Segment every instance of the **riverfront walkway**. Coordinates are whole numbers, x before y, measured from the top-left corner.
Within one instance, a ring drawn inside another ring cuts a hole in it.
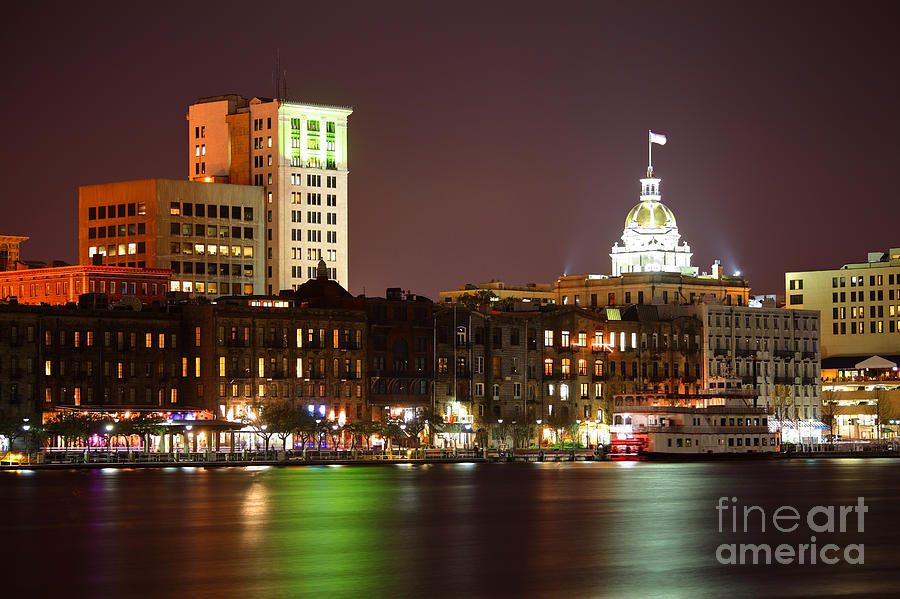
[[[54,449],[30,455],[14,454],[0,454],[0,469],[81,469],[106,468],[203,467],[281,466],[352,465],[371,465],[389,463],[423,464],[430,463],[465,463],[509,461],[532,462],[592,461],[604,458],[592,450],[550,449],[526,449],[511,451],[460,449],[405,449],[386,451],[322,450],[292,451],[178,452],[163,453],[91,449],[86,451],[82,449],[58,450]]]

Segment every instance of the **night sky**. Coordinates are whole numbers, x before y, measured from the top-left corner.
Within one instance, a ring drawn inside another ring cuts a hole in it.
[[[900,145],[897,3],[673,2],[294,2],[280,3],[18,3],[4,12],[2,42],[5,62],[2,104],[6,123],[2,233],[31,236],[22,248],[24,259],[76,261],[77,186],[150,177],[187,178],[187,106],[198,98],[225,93],[271,96],[274,53],[279,48],[291,96],[302,101],[353,106],[350,124],[350,276],[352,293],[383,294],[385,286],[397,286],[437,298],[437,291],[495,279],[509,283],[550,282],[563,273],[610,273],[609,247],[620,238],[626,213],[639,199],[639,179],[646,170],[648,128],[668,135],[668,145],[654,148],[654,165],[662,179],[663,202],[672,209],[702,271],[719,257],[729,273],[739,268],[757,293],[783,292],[784,271],[836,267],[899,244],[897,199],[897,156]]]

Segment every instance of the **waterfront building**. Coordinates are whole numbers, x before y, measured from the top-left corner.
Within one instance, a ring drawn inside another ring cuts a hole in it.
[[[778,450],[777,434],[770,431],[771,409],[755,405],[755,396],[738,390],[717,389],[693,395],[667,394],[620,394],[614,398],[614,422],[611,428],[613,436],[611,452],[613,457],[638,453],[684,455],[740,453],[770,453]]]
[[[896,365],[900,362],[900,248],[891,248],[886,252],[869,252],[865,262],[849,263],[832,270],[789,272],[785,273],[785,293],[788,306],[821,311],[822,362],[821,369],[824,419],[838,438],[870,440],[896,434],[900,417],[900,383],[897,379]]]
[[[83,411],[114,419],[126,413],[166,413],[173,421],[182,417],[217,422],[204,422],[202,430],[179,429],[180,440],[163,440],[161,447],[215,448],[235,443],[226,431],[241,431],[248,443],[256,439],[251,423],[268,404],[285,401],[320,418],[338,423],[371,419],[366,400],[366,308],[364,299],[353,298],[334,281],[329,281],[322,262],[318,278],[279,296],[223,296],[214,303],[196,301],[156,305],[141,310],[139,304],[122,305],[113,309],[93,304],[91,294],[83,295],[79,306],[28,306],[14,303],[0,304],[0,413],[42,422],[63,411]]]
[[[137,311],[131,307],[114,310],[96,308],[84,302],[81,306],[30,306],[13,303],[0,305],[0,410],[14,412],[37,422],[61,408],[121,411],[140,408],[150,408],[167,410],[202,407],[185,402],[181,392],[181,326],[177,314],[158,307]]]
[[[388,288],[384,298],[370,297],[364,298],[368,324],[367,365],[368,383],[368,402],[373,410],[372,419],[377,420],[409,420],[420,414],[432,411],[432,379],[434,371],[434,336],[433,303],[425,297],[403,292],[398,288]]]
[[[441,306],[436,313],[436,343],[435,405],[444,412],[444,419],[456,427],[449,429],[458,436],[447,439],[453,443],[474,443],[477,433],[492,424],[501,421],[542,425],[552,435],[552,426],[563,424],[583,426],[586,445],[604,442],[605,426],[609,424],[609,403],[614,393],[653,390],[664,392],[690,392],[700,388],[700,321],[684,314],[661,320],[655,306],[633,306],[623,311],[616,307],[596,311],[570,306],[550,306],[534,311],[474,311],[458,305]]]
[[[785,293],[788,307],[819,310],[822,316],[822,357],[827,358],[835,356],[853,356],[862,359],[876,355],[900,354],[900,248],[892,248],[885,252],[870,252],[865,262],[845,264],[838,269],[790,272],[785,273]]]
[[[166,269],[138,268],[111,266],[83,265],[71,266],[67,265],[0,271],[0,300],[16,300],[20,304],[38,305],[43,303],[58,305],[78,301],[80,295],[87,293],[105,295],[108,302],[117,302],[127,297],[134,297],[144,304],[164,301],[169,286],[171,271]]]
[[[122,267],[163,268],[172,270],[170,290],[205,296],[252,294],[262,292],[264,264],[263,192],[258,187],[161,179],[147,179],[79,187],[79,263]]]
[[[709,381],[722,378],[737,378],[748,392],[754,393],[757,405],[772,408],[785,442],[819,442],[825,426],[821,423],[820,334],[819,312],[812,310],[782,309],[768,303],[762,307],[730,306],[712,302],[704,302],[688,308],[704,323],[703,357],[704,380]]]
[[[538,305],[552,304],[556,302],[556,294],[550,284],[532,283],[522,286],[509,285],[499,280],[477,285],[467,284],[453,291],[440,291],[439,296],[439,303],[451,303],[469,300],[474,303],[484,298],[488,298],[490,302],[509,301],[520,301]]]
[[[315,278],[318,260],[326,260],[329,277],[348,287],[348,184],[349,162],[347,126],[351,108],[313,104],[278,98],[246,98],[231,94],[200,99],[188,108],[188,152],[189,176],[192,181],[226,182],[261,187],[265,200],[265,260],[264,293],[277,293],[281,290],[295,288],[307,280]]]
[[[857,439],[868,440],[897,437],[900,433],[900,355],[876,356],[863,359],[857,356],[836,356],[822,360],[823,420],[829,425],[835,438],[843,440]]]

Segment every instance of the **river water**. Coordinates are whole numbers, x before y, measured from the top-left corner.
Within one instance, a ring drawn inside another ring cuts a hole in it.
[[[3,591],[7,597],[252,597],[379,597],[475,598],[480,597],[586,598],[591,597],[896,597],[900,531],[900,459],[834,459],[763,462],[496,464],[342,466],[336,467],[179,468],[124,470],[0,472],[0,565],[5,571]],[[813,533],[820,547],[832,541],[841,560],[835,565],[721,564],[715,555],[721,543],[808,544]],[[856,512],[847,513],[846,532],[816,534],[807,527],[804,514],[815,505],[855,505],[864,497],[863,533]],[[750,532],[733,533],[731,511],[716,512],[718,498],[737,498],[737,506],[759,505],[770,517],[763,534],[757,512],[751,511]],[[794,534],[772,529],[771,514],[780,506],[794,506],[805,520]],[[854,549],[848,564],[842,551],[850,544],[864,545],[862,557]]]

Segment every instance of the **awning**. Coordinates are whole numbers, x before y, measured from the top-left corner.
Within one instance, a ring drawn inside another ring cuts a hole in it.
[[[880,356],[874,355],[854,365],[856,369],[891,369],[897,366],[897,364]]]

